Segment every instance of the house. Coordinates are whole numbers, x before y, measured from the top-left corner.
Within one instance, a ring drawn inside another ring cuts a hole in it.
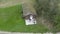
[[[30,2],[33,0],[24,0],[24,3],[22,4],[23,12],[23,16],[25,20],[26,25],[36,24],[36,17],[37,15],[35,10],[33,6],[33,2]],[[35,22],[35,23],[34,24],[34,22]]]

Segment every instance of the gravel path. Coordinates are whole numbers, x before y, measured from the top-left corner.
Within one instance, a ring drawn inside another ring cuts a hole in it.
[[[0,34],[42,34],[42,33],[25,33],[15,32],[8,32],[0,31]],[[46,32],[47,33],[43,33],[43,34],[52,34],[54,33],[50,33]],[[60,34],[60,33],[56,33],[56,34]]]
[[[47,32],[45,33],[26,33],[14,32],[8,32],[0,31],[0,34],[60,34],[60,32],[56,33]]]

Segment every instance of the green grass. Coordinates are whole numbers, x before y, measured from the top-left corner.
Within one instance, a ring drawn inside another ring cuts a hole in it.
[[[22,8],[21,5],[17,5],[15,6],[4,8],[0,8],[0,30],[5,31],[18,32],[47,32],[48,30],[46,27],[41,24],[32,25],[26,26],[23,18],[22,19],[21,8]]]

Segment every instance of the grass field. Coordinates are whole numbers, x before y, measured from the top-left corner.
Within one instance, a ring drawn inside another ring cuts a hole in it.
[[[48,30],[46,27],[41,24],[32,25],[26,26],[24,20],[23,18],[22,20],[21,8],[22,8],[21,5],[17,5],[15,6],[4,8],[0,8],[0,29],[1,31],[5,31],[18,32],[47,32]]]

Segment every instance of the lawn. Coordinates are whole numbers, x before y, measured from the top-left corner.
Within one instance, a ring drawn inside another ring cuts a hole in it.
[[[5,31],[18,32],[47,32],[48,31],[47,27],[46,27],[41,24],[32,25],[26,26],[23,18],[22,17],[22,12],[21,14],[22,9],[21,5],[15,5],[17,6],[13,6],[5,8],[0,8],[0,29],[1,31]]]

